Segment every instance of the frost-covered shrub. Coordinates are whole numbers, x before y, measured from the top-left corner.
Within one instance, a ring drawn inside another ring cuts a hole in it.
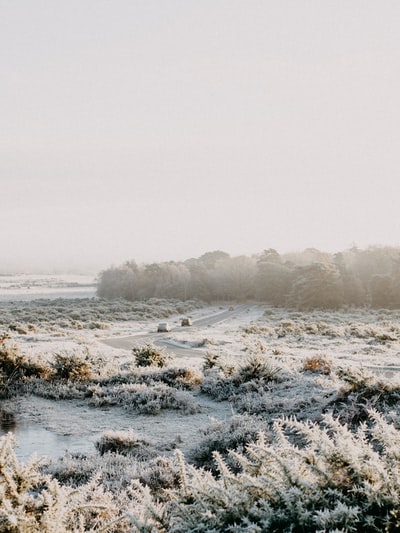
[[[30,331],[32,331],[35,329],[30,329],[29,327],[19,323],[13,323],[9,325],[9,330],[20,334],[26,334]]]
[[[113,532],[129,531],[126,514],[121,513],[116,501],[111,494],[103,490],[95,479],[80,487],[79,491],[67,486],[61,486],[57,480],[40,472],[40,464],[38,460],[32,459],[26,463],[20,463],[15,455],[14,448],[15,443],[11,434],[0,438],[0,530],[5,533],[67,533],[72,532],[81,533],[85,531],[98,532],[102,531]]]
[[[158,383],[163,383],[167,385],[181,389],[195,389],[200,385],[203,379],[203,375],[194,369],[186,367],[154,368],[155,367],[139,368],[130,368],[128,372],[119,373],[97,380],[96,385],[90,389],[96,391],[100,388],[112,387],[124,384],[139,384],[154,385]]]
[[[362,339],[373,339],[380,343],[384,344],[388,342],[393,342],[398,341],[400,337],[400,333],[398,325],[387,321],[379,323],[373,322],[364,323],[356,321],[345,327],[345,333],[346,335]]]
[[[399,531],[400,521],[399,495],[400,491],[400,433],[376,413],[371,412],[372,427],[368,430],[363,425],[355,434],[329,415],[324,418],[325,427],[305,422],[301,423],[293,420],[278,420],[274,425],[274,441],[268,442],[262,432],[255,442],[248,444],[244,453],[231,452],[231,458],[238,466],[238,472],[233,472],[218,452],[214,452],[218,475],[199,469],[185,463],[181,454],[176,453],[181,475],[181,487],[172,491],[170,500],[166,506],[157,509],[146,491],[142,488],[141,515],[138,521],[146,532],[144,525],[153,519],[152,531],[172,531],[176,533],[220,532],[291,533],[345,532],[374,533],[378,531],[394,533]],[[303,444],[299,446],[293,443],[291,437],[296,432]]]
[[[78,380],[72,380],[62,379],[52,380],[36,379],[26,382],[18,391],[19,393],[32,394],[44,398],[55,400],[59,400],[63,399],[67,400],[78,399],[83,399],[91,395],[90,390],[90,382],[86,382]]]
[[[282,321],[275,329],[275,333],[279,339],[280,338],[285,337],[289,335],[300,335],[304,332],[302,326],[292,321]]]
[[[277,381],[279,378],[280,368],[274,366],[268,358],[258,354],[251,354],[242,365],[239,366],[237,373],[233,376],[233,380],[238,383],[244,383],[255,380],[265,383],[272,381]]]
[[[284,395],[281,387],[272,387],[271,390],[257,389],[243,393],[232,398],[232,405],[236,413],[242,413],[257,416],[270,423],[275,419],[282,416],[293,416],[301,420],[309,419],[312,420],[320,420],[323,405],[317,401],[313,393],[317,390],[312,386],[310,391],[303,388],[296,387],[292,384],[294,391]],[[299,393],[296,397],[294,390]]]
[[[153,495],[162,500],[168,501],[168,496],[165,492],[166,489],[178,489],[180,482],[179,470],[176,464],[172,459],[160,456],[140,465],[139,481],[149,487]]]
[[[375,378],[366,379],[363,375],[358,383],[352,382],[340,390],[335,399],[326,406],[326,410],[330,411],[342,421],[352,427],[356,427],[360,424],[368,421],[370,408],[384,414],[388,413],[400,415],[400,387],[398,383],[393,383]]]
[[[137,461],[131,457],[116,453],[108,453],[101,455],[97,453],[89,454],[78,454],[67,452],[56,460],[45,464],[41,469],[42,472],[51,476],[58,480],[60,484],[74,487],[78,487],[85,484],[95,476],[99,483],[104,489],[117,495],[123,491],[128,487],[133,479],[138,479],[140,470],[139,467],[142,463]]]
[[[276,366],[266,357],[260,354],[250,354],[243,363],[235,368],[229,368],[227,373],[225,366],[220,365],[205,373],[205,377],[201,387],[202,392],[206,393],[213,398],[221,401],[230,399],[234,396],[244,393],[250,388],[261,389],[268,387],[271,382],[279,381],[281,378],[281,369]]]
[[[224,401],[229,400],[232,396],[237,391],[237,387],[232,380],[230,376],[226,376],[220,369],[211,370],[213,371],[208,371],[205,375],[203,382],[201,385],[201,391],[209,396],[214,399],[220,401]]]
[[[339,367],[336,371],[337,376],[344,382],[347,384],[345,390],[355,391],[362,390],[367,386],[375,381],[376,377],[361,368],[353,367]]]
[[[203,432],[204,435],[200,443],[190,450],[188,457],[189,461],[198,467],[202,467],[216,472],[216,465],[213,456],[213,452],[218,452],[229,462],[231,467],[235,466],[229,459],[229,451],[243,452],[247,444],[255,440],[259,432],[262,430],[266,431],[267,425],[259,419],[246,414],[242,415],[239,414],[234,416],[228,421],[213,421]]]
[[[103,481],[102,476],[98,474],[101,470],[98,454],[89,455],[77,453],[66,452],[55,460],[46,462],[40,467],[40,472],[44,474],[49,475],[57,480],[62,485],[66,485],[76,487],[83,485],[90,481],[96,475],[100,483]],[[102,461],[103,465],[106,462]]]
[[[0,382],[2,386],[0,390],[0,398],[6,398],[16,393],[21,387],[23,381],[36,377],[47,377],[51,372],[49,365],[38,358],[35,362],[21,353],[16,345],[12,344],[10,337],[5,333],[0,336]]]
[[[205,353],[203,364],[203,370],[205,371],[209,370],[218,366],[220,362],[220,354],[218,354],[209,350]]]
[[[75,352],[63,352],[55,354],[51,365],[54,371],[54,377],[57,379],[66,379],[74,381],[87,381],[92,379],[94,375],[93,360],[87,348],[83,353]]]
[[[332,362],[329,358],[322,354],[320,355],[316,355],[305,359],[303,363],[303,370],[306,371],[328,375],[332,372]]]
[[[107,431],[94,443],[101,456],[107,453],[115,453],[132,456],[141,460],[146,460],[157,455],[151,442],[145,439],[142,439],[137,436],[131,431]]]
[[[155,366],[158,367],[166,367],[171,358],[171,355],[166,353],[163,348],[159,348],[150,342],[142,346],[133,347],[132,351],[135,361],[136,365],[139,367]]]
[[[261,335],[272,335],[273,331],[270,327],[260,324],[251,323],[250,325],[244,326],[241,328],[244,333],[250,335],[248,334]]]
[[[121,405],[126,409],[144,414],[153,415],[159,414],[163,410],[170,409],[182,411],[185,414],[192,414],[201,412],[201,408],[190,393],[162,384],[151,386],[144,384],[137,384],[124,384],[113,387],[101,388],[92,388],[92,397],[89,402],[94,406],[115,405]]]
[[[150,384],[160,382],[164,383],[172,387],[187,389],[195,389],[203,382],[203,375],[194,369],[185,367],[183,368],[175,367],[155,371],[153,372],[147,372],[138,376],[135,381],[139,383],[145,383]]]
[[[166,500],[165,489],[178,488],[180,480],[179,470],[173,459],[162,456],[151,458],[147,457],[143,460],[128,454],[127,455],[116,452],[100,455],[96,453],[90,455],[66,453],[55,461],[42,466],[41,471],[46,474],[58,480],[60,484],[78,488],[86,483],[95,476],[101,486],[107,491],[112,492],[118,499],[130,487],[132,480],[139,480],[150,488],[152,494],[160,499]],[[122,498],[120,500],[122,506]]]

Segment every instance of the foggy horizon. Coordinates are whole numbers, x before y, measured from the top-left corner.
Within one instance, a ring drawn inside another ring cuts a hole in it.
[[[332,253],[355,246],[399,246],[398,191],[400,111],[399,102],[400,4],[365,1],[327,3],[289,0],[282,2],[245,2],[237,0],[173,1],[62,2],[24,0],[0,4],[0,39],[2,54],[0,173],[2,204],[0,219],[0,272],[98,271],[133,259],[140,263],[180,261],[219,249],[233,256],[257,254],[270,247],[282,254],[313,248]]]
[[[191,256],[183,257],[170,257],[146,258],[141,260],[137,257],[120,257],[116,260],[112,260],[107,263],[106,262],[82,261],[74,263],[73,261],[64,264],[61,262],[29,264],[19,263],[15,265],[5,262],[0,270],[0,275],[26,274],[51,275],[65,274],[88,275],[96,276],[107,270],[121,267],[133,261],[139,266],[151,264],[159,264],[172,262],[183,263],[187,261],[200,259],[203,255],[212,254],[216,252],[222,252],[228,254],[232,259],[242,257],[261,257],[266,250],[274,250],[281,256],[284,261],[286,257],[290,261],[292,256],[306,256],[307,251],[315,250],[323,255],[326,254],[333,257],[337,253],[343,253],[355,249],[361,252],[368,250],[398,249],[400,253],[400,246],[395,245],[369,244],[365,246],[360,246],[356,243],[353,243],[345,248],[332,249],[309,247],[301,249],[290,249],[284,250],[266,246],[262,249],[247,253],[231,253],[229,250],[221,248],[217,249],[204,250]]]

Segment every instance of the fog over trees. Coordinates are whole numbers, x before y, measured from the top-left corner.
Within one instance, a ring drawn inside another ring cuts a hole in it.
[[[295,308],[303,310],[320,309],[337,309],[344,306],[384,308],[400,308],[400,247],[371,246],[365,249],[352,248],[335,254],[326,253],[312,248],[299,253],[281,254],[274,249],[266,249],[261,253],[250,256],[243,255],[233,257],[221,250],[208,252],[198,257],[179,262],[172,261],[139,265],[132,259],[120,266],[115,266],[100,272],[97,291],[99,297],[108,299],[121,298],[132,301],[152,298],[199,299],[206,302],[221,301],[232,301],[243,302],[252,300],[267,303],[275,306]]]

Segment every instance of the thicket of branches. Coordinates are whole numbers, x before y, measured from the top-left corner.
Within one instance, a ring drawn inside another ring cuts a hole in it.
[[[174,261],[139,265],[133,260],[119,266],[110,268],[100,273],[98,283],[98,296],[109,299],[120,298],[133,301],[153,298],[199,299],[207,302],[216,301],[240,301],[257,300],[277,306],[284,306],[306,310],[317,308],[332,309],[348,306],[369,306],[377,308],[400,308],[400,248],[375,246],[362,250],[355,247],[332,255],[312,248],[302,252],[282,255],[272,248],[257,255],[232,257],[223,251],[208,252],[199,257],[180,262]]]

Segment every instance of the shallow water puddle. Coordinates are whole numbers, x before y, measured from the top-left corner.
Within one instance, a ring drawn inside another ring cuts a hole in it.
[[[81,438],[75,435],[60,435],[34,424],[22,422],[17,424],[10,422],[9,424],[2,422],[0,428],[0,437],[5,435],[9,432],[13,433],[17,442],[17,446],[15,450],[18,459],[25,461],[29,459],[31,455],[35,453],[38,457],[45,456],[51,459],[56,459],[61,456],[67,451],[74,454],[91,454],[95,451],[94,442],[97,437],[88,438],[87,436]]]

